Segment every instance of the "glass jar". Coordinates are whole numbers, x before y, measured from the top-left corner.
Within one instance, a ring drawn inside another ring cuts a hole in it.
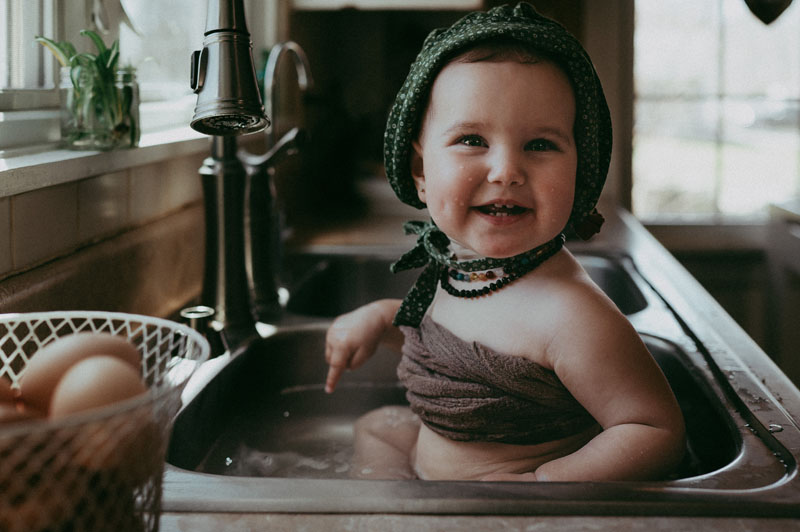
[[[136,71],[132,67],[116,71],[116,87],[119,95],[120,103],[120,114],[119,119],[115,126],[117,133],[120,135],[119,140],[118,147],[137,147],[140,139],[141,129],[140,131],[139,98],[139,88],[136,76]]]
[[[134,68],[118,69],[113,80],[100,78],[92,69],[63,67],[60,71],[61,135],[62,141],[67,148],[82,150],[105,150],[134,147],[138,145],[140,136],[139,113],[139,91]]]

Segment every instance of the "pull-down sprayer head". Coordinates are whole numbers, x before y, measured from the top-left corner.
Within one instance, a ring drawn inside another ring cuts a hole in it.
[[[243,0],[209,0],[203,49],[192,54],[191,86],[198,97],[191,127],[199,132],[211,135],[237,135],[258,131],[270,124],[266,116],[258,87],[252,53],[252,45],[246,24]]]

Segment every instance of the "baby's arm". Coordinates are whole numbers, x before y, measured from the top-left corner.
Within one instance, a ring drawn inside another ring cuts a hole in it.
[[[379,343],[387,343],[399,352],[403,341],[402,333],[391,324],[402,300],[384,299],[367,304],[337,318],[328,330],[326,337],[325,358],[329,366],[325,389],[327,393],[332,393],[344,369],[356,369],[370,358],[377,348]]]
[[[668,383],[632,325],[614,308],[609,309],[604,297],[585,293],[572,300],[570,320],[553,339],[548,350],[555,372],[570,391],[598,421],[604,430],[575,453],[544,464],[535,471],[538,480],[627,480],[654,479],[667,473],[679,463],[685,450],[685,432],[682,414]]]
[[[614,308],[609,308],[603,297],[593,294],[567,298],[567,304],[557,314],[562,322],[547,348],[547,357],[559,378],[575,397],[592,415],[604,430],[576,452],[543,464],[533,472],[518,474],[499,473],[488,476],[485,480],[532,481],[652,480],[663,476],[679,464],[685,449],[685,432],[682,414],[667,381],[630,323]]]

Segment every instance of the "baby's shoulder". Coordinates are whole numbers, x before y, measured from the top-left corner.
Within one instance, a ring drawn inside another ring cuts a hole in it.
[[[592,357],[598,353],[629,353],[633,351],[640,351],[641,342],[635,330],[629,321],[608,296],[594,282],[573,257],[573,266],[563,264],[561,269],[554,269],[543,279],[538,291],[547,298],[547,321],[552,333],[549,337],[547,359],[554,364],[556,359],[569,360],[577,362],[586,357]]]
[[[516,294],[520,304],[519,308],[527,308],[538,316],[554,334],[567,330],[573,331],[591,329],[599,326],[612,328],[627,327],[627,320],[610,298],[605,294],[572,256],[568,255],[565,260],[553,263],[550,268],[542,270],[541,275],[533,276],[525,282],[521,283],[520,290]]]
[[[554,305],[554,311],[560,310],[570,313],[575,305],[586,306],[599,310],[605,310],[609,304],[613,305],[605,294],[594,282],[577,260],[569,252],[565,251],[553,257],[552,262],[548,261],[530,277],[527,283],[522,283],[524,291],[529,292],[523,296],[528,296],[535,292],[544,296],[536,299],[541,300],[545,299]]]

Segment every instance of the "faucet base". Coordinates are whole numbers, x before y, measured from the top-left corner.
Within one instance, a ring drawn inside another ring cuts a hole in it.
[[[250,308],[250,295],[245,264],[245,204],[247,176],[244,166],[237,156],[236,137],[212,137],[212,156],[206,159],[199,171],[202,179],[206,217],[206,247],[203,292],[201,298],[202,304],[214,309],[214,328],[223,332],[222,338],[227,348],[235,347],[236,339],[255,335],[255,321]]]

